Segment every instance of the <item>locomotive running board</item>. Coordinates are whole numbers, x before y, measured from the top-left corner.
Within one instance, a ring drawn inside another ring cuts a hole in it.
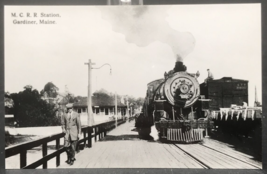
[[[189,131],[182,132],[182,129],[176,129],[168,128],[167,131],[167,140],[170,141],[182,142],[189,143],[193,142],[202,141],[203,139],[203,133],[204,129],[192,129]]]

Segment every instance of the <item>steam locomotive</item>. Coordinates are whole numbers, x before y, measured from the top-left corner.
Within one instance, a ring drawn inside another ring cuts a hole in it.
[[[205,118],[203,110],[207,104],[205,104],[208,100],[200,98],[200,86],[197,80],[199,73],[193,74],[186,72],[186,67],[181,61],[177,61],[174,69],[164,74],[164,78],[150,82],[148,85],[147,93],[143,107],[143,112],[136,118],[136,127],[140,136],[148,136],[151,131],[150,127],[154,124],[159,133],[160,138],[170,141],[186,142],[184,143],[200,141],[203,139],[203,131],[208,128],[212,128],[214,123],[210,120]]]
[[[159,134],[159,138],[164,141],[171,141],[185,143],[189,143],[202,141],[204,137],[205,132],[207,136],[207,130],[215,127],[214,121],[222,127],[224,125],[217,121],[216,122],[214,114],[216,113],[210,113],[215,110],[217,114],[216,118],[223,118],[229,121],[230,117],[228,117],[232,111],[232,119],[234,111],[230,110],[231,104],[241,105],[245,102],[248,102],[248,81],[229,78],[228,77],[217,80],[213,80],[206,83],[199,84],[197,80],[199,72],[194,74],[186,72],[186,67],[182,61],[177,61],[175,65],[174,69],[164,74],[164,78],[150,82],[147,86],[147,92],[142,112],[136,118],[135,126],[138,132],[141,137],[147,137],[151,132],[151,128],[154,124]],[[227,111],[228,113],[220,111],[221,108],[229,108]],[[235,120],[245,119],[245,118],[237,116],[239,117]],[[237,117],[236,113],[234,116]]]

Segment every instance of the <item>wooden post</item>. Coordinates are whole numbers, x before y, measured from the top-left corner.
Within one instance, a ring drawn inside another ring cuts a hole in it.
[[[20,153],[20,168],[22,168],[26,166],[27,164],[27,152],[28,151],[24,150]]]
[[[110,121],[108,124],[107,131],[108,133],[110,131],[111,123],[110,125]]]
[[[42,155],[44,158],[47,154],[47,143],[43,143],[42,148]],[[43,163],[43,169],[47,169],[47,161]]]
[[[84,143],[83,148],[87,147],[86,146],[86,130],[84,130],[83,133]]]
[[[56,157],[56,166],[58,167],[60,164],[60,155],[59,153]],[[56,150],[58,150],[60,146],[60,138],[56,139]]]
[[[88,135],[87,139],[88,137],[88,147],[91,148],[92,146],[92,128],[90,127],[87,128]]]
[[[105,136],[105,134],[106,124],[103,125],[102,138],[106,137]]]
[[[98,129],[97,127],[94,128],[95,132],[94,130],[95,134],[94,132],[95,136],[94,134],[95,141],[96,143],[97,139],[97,135]]]
[[[101,138],[102,128],[100,127],[98,127],[99,133],[98,131],[99,141]]]
[[[116,125],[117,128],[117,118],[118,120],[117,116],[118,118],[117,107],[117,95],[115,91],[115,113]]]
[[[107,124],[104,128],[104,138],[107,134]]]

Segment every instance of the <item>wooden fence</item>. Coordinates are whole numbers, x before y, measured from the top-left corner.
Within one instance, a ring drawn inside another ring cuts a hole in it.
[[[60,166],[60,154],[64,152],[65,150],[63,146],[64,145],[60,145],[60,139],[64,137],[64,133],[59,133],[53,135],[36,140],[5,148],[5,158],[7,158],[15,155],[20,154],[20,168],[23,169],[34,169],[42,165],[43,169],[47,169],[47,163],[50,159],[55,158],[56,158],[56,166]],[[107,122],[98,124],[91,126],[92,127],[86,126],[82,127],[83,138],[78,141],[77,146],[78,147],[83,147],[79,149],[82,149],[86,147],[91,148],[92,146],[92,138],[94,138],[96,142],[99,135],[99,139],[104,138],[102,137],[106,136],[107,132],[115,128],[116,126],[116,122],[115,120]],[[27,150],[31,150],[33,148],[38,146],[42,146],[42,158],[38,160],[31,164],[27,164]],[[52,141],[56,141],[56,151],[52,153],[47,155],[47,143]],[[118,119],[117,122],[117,126],[121,124],[126,122],[126,120],[124,119]]]

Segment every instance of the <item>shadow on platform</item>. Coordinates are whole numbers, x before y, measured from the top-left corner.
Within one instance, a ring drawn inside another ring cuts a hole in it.
[[[108,135],[103,138],[104,139],[98,140],[101,141],[113,141],[128,140],[136,141],[141,140],[146,140],[150,142],[155,142],[153,137],[152,136],[146,137],[139,137],[139,135],[128,134],[125,134],[121,135],[116,135],[118,136],[112,135]]]

